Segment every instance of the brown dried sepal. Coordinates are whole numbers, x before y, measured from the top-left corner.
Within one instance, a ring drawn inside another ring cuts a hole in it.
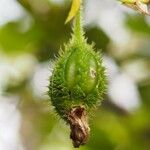
[[[77,107],[72,108],[69,112],[67,116],[68,124],[69,122],[71,131],[70,138],[72,139],[74,147],[77,148],[81,146],[79,145],[83,145],[86,144],[88,140],[89,134],[90,129],[88,123],[87,114],[85,108],[80,106],[75,106]]]
[[[147,1],[146,3],[139,1],[141,0],[137,0],[133,3],[129,3],[123,2],[124,6],[125,4],[126,6],[131,8],[141,13],[146,15],[150,15],[150,1]]]

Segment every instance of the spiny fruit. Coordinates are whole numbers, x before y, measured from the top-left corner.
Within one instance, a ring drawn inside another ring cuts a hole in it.
[[[101,53],[97,53],[93,50],[93,46],[89,45],[86,41],[84,37],[82,28],[81,23],[80,10],[76,17],[76,21],[74,27],[74,33],[71,40],[69,42],[65,47],[65,50],[60,52],[60,54],[55,63],[55,66],[53,70],[52,76],[50,77],[49,94],[52,104],[55,108],[56,111],[62,119],[63,119],[70,125],[71,131],[70,137],[73,141],[74,147],[78,147],[85,144],[88,139],[90,129],[88,125],[88,120],[87,116],[91,109],[97,106],[101,100],[105,90],[105,84],[106,80],[104,67],[102,65],[102,60],[100,54]]]

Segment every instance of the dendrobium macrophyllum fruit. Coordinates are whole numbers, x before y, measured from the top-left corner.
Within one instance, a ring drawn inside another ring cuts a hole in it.
[[[95,52],[92,45],[87,44],[81,24],[80,9],[77,15],[74,26],[74,32],[71,39],[65,47],[64,51],[61,50],[60,54],[55,63],[54,69],[53,70],[51,78],[50,76],[49,94],[53,106],[60,117],[66,121],[66,123],[70,125],[71,132],[70,137],[72,139],[74,147],[80,147],[78,146],[83,145],[87,142],[89,135],[90,129],[88,123],[88,115],[91,110],[100,104],[101,100],[106,88],[106,83],[105,70],[102,64],[101,54]]]

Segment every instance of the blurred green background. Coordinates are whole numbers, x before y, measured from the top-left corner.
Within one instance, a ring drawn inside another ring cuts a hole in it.
[[[54,112],[47,95],[49,80],[53,66],[53,62],[57,55],[60,48],[68,41],[71,36],[72,28],[72,23],[64,24],[66,18],[70,8],[71,1],[67,0],[0,0],[0,150],[73,150],[72,144],[69,138],[69,128]],[[95,113],[90,116],[91,135],[88,144],[80,148],[82,150],[150,150],[150,17],[139,14],[121,5],[118,1],[100,0],[84,0],[84,21],[85,33],[89,43],[95,42],[95,50],[101,50],[108,78],[108,90],[102,104]]]

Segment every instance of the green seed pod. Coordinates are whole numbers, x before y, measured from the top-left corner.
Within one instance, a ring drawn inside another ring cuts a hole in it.
[[[76,18],[76,22],[74,26],[74,33],[71,41],[65,46],[65,50],[63,52],[61,51],[60,55],[56,61],[54,69],[52,75],[50,79],[49,91],[49,95],[51,99],[52,104],[55,108],[56,112],[69,124],[71,129],[71,133],[70,137],[73,141],[74,147],[78,147],[86,143],[88,139],[89,133],[89,129],[87,116],[90,109],[95,108],[99,103],[102,99],[103,94],[105,90],[105,81],[106,83],[105,75],[105,71],[102,65],[102,60],[99,53],[97,53],[93,50],[93,46],[89,45],[86,41],[83,35],[83,30],[81,26],[80,11]]]

